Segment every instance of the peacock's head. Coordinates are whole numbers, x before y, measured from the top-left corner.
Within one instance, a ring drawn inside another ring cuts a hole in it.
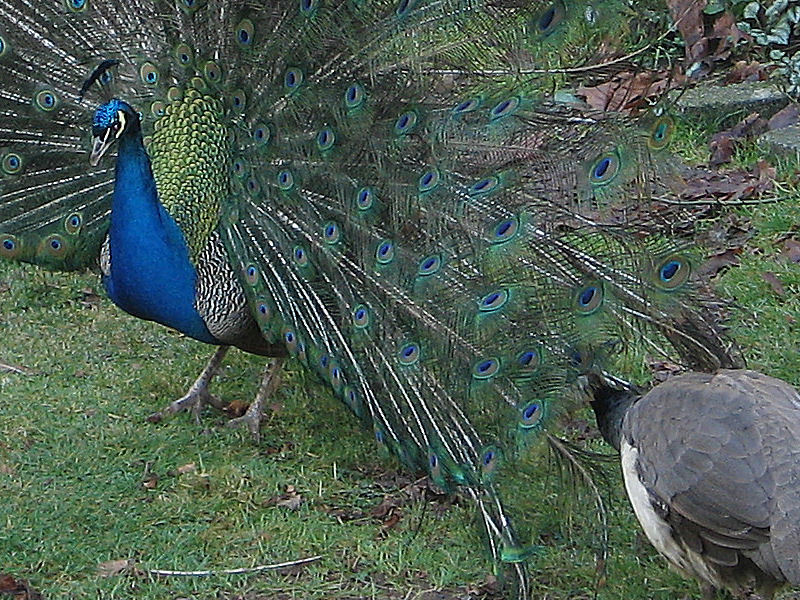
[[[139,115],[129,104],[117,99],[113,99],[98,107],[94,115],[92,128],[93,146],[89,164],[96,166],[104,154],[109,150],[112,145],[124,135],[139,125]]]

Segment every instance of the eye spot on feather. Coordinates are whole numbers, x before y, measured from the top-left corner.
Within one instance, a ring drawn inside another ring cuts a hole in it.
[[[340,392],[342,388],[344,383],[343,379],[343,375],[341,369],[335,361],[331,361],[331,363],[328,369],[328,376],[329,382],[336,393]]]
[[[323,152],[330,150],[333,146],[335,141],[335,135],[332,129],[327,127],[319,131],[316,137],[316,143],[319,150]]]
[[[496,311],[503,307],[507,302],[509,298],[509,294],[507,290],[498,290],[488,294],[481,298],[478,304],[479,310],[482,312],[491,312]]]
[[[433,275],[441,269],[442,265],[442,260],[441,255],[435,254],[423,258],[418,267],[418,275],[424,277]]]
[[[556,31],[566,16],[566,9],[564,3],[560,0],[558,0],[551,5],[539,14],[539,16],[535,19],[534,28],[537,34],[542,37],[547,37]]]
[[[236,26],[236,41],[240,46],[245,47],[252,45],[254,37],[254,24],[248,19],[244,19]]]
[[[673,255],[662,261],[657,267],[657,283],[661,289],[668,291],[672,291],[681,287],[688,281],[691,274],[691,267],[688,261],[684,257],[677,255]]]
[[[493,446],[485,448],[481,453],[480,460],[481,479],[485,482],[489,481],[498,472],[500,465],[502,456],[499,449]]]
[[[273,311],[270,306],[264,298],[256,300],[256,315],[258,320],[262,325],[271,321],[273,315]]]
[[[73,12],[77,13],[85,11],[89,0],[64,0],[67,9]]]
[[[299,0],[300,13],[306,16],[311,16],[315,12],[318,7],[318,0]]]
[[[209,82],[216,84],[220,82],[222,78],[222,71],[220,67],[216,62],[212,61],[207,61],[203,68],[203,72],[206,79]]]
[[[328,221],[323,226],[323,238],[326,243],[331,245],[335,244],[340,241],[341,235],[341,230],[338,224],[332,221]]]
[[[187,13],[191,14],[196,11],[199,5],[200,0],[179,0],[181,8]]]
[[[245,268],[244,272],[247,283],[253,286],[258,282],[259,278],[259,271],[255,265],[249,265]]]
[[[353,310],[353,322],[356,328],[361,329],[367,328],[371,320],[370,313],[369,309],[363,304],[358,304]]]
[[[542,404],[538,399],[530,402],[521,409],[520,414],[520,426],[525,429],[529,429],[534,427],[541,422],[544,415]]]
[[[420,348],[418,344],[412,342],[404,345],[400,350],[398,357],[400,364],[405,366],[409,366],[417,363],[420,357]]]
[[[20,155],[12,152],[10,152],[3,157],[2,162],[2,169],[4,173],[11,175],[19,173],[22,169],[23,165],[23,161]]]
[[[519,97],[513,97],[508,99],[501,101],[490,110],[490,120],[494,121],[511,115],[517,110],[521,102]]]
[[[8,50],[9,46],[4,37],[0,35],[0,58],[1,58],[5,55]]]
[[[514,238],[517,234],[519,230],[519,221],[515,218],[503,219],[492,227],[491,234],[491,239],[492,243],[499,244],[506,242]]]
[[[395,121],[393,129],[395,135],[406,135],[412,132],[417,124],[418,120],[418,116],[416,111],[408,111],[400,115]]]
[[[55,258],[61,258],[66,252],[67,246],[63,238],[57,234],[52,234],[43,240],[40,246],[40,252],[43,252]]]
[[[416,3],[416,0],[399,0],[395,12],[398,17],[403,17],[409,14],[413,9]]]
[[[241,114],[245,110],[247,103],[247,97],[244,91],[240,89],[238,89],[231,93],[229,102],[232,110],[235,114]]]
[[[600,186],[608,184],[615,179],[620,169],[620,160],[619,155],[615,152],[610,152],[604,154],[597,158],[590,168],[590,180],[592,184]]]
[[[80,214],[75,213],[65,218],[65,229],[68,233],[72,234],[76,234],[80,232],[82,224],[82,218]]]
[[[145,62],[140,68],[140,78],[142,82],[150,86],[156,85],[161,77],[158,70],[151,62]]]
[[[173,52],[173,56],[178,62],[181,66],[185,67],[190,65],[192,61],[193,57],[193,52],[191,48],[186,43],[181,43],[176,46]]]
[[[593,314],[599,309],[603,302],[603,290],[601,284],[590,284],[578,290],[575,295],[575,304],[579,313],[585,316]]]
[[[538,350],[527,349],[529,350],[524,350],[517,354],[517,359],[518,363],[521,368],[528,371],[534,371],[541,363],[541,357]]]
[[[302,84],[304,80],[304,73],[298,68],[289,68],[284,75],[284,87],[290,92],[296,91]]]
[[[58,103],[58,99],[55,93],[50,90],[42,90],[37,93],[34,100],[36,108],[46,112],[51,112],[57,108]]]
[[[359,210],[364,211],[369,210],[373,206],[375,199],[375,194],[371,187],[362,187],[357,191],[356,198],[356,204]]]
[[[18,256],[21,250],[22,245],[16,236],[9,234],[2,234],[0,237],[0,256],[7,258],[14,258]]]
[[[292,172],[287,170],[282,170],[284,171],[279,172],[277,178],[279,188],[283,191],[287,191],[291,190],[294,186],[294,178]]]
[[[648,140],[648,144],[651,149],[658,150],[666,148],[669,144],[671,140],[674,127],[674,120],[667,116],[662,116],[657,119],[651,129],[651,134]]]
[[[489,358],[478,361],[473,367],[472,372],[473,379],[484,380],[489,379],[497,375],[500,370],[500,362],[495,358]]]
[[[271,128],[265,124],[260,123],[255,125],[252,131],[252,136],[255,142],[260,146],[264,146],[268,144],[271,140],[272,136]]]
[[[420,193],[426,193],[435,189],[440,183],[440,174],[437,168],[432,168],[423,173],[420,177],[418,183],[418,189]]]
[[[345,92],[344,98],[345,106],[349,109],[354,109],[360,107],[364,102],[366,98],[366,94],[364,88],[359,83],[354,83],[349,86]]]
[[[480,98],[471,98],[458,103],[453,109],[453,114],[458,115],[473,112],[481,106],[482,102]]]
[[[390,240],[382,240],[378,245],[376,249],[375,256],[378,263],[385,265],[391,263],[395,255],[395,250],[394,243]]]
[[[295,246],[292,253],[293,259],[296,265],[301,268],[305,267],[309,265],[309,260],[308,255],[305,249],[301,246]]]
[[[468,189],[468,194],[475,196],[478,195],[482,195],[490,193],[496,190],[500,184],[499,178],[495,176],[489,176],[471,185]]]

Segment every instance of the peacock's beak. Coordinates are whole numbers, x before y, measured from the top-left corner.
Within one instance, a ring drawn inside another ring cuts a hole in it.
[[[106,129],[102,136],[97,136],[93,138],[93,146],[89,161],[91,166],[96,166],[105,153],[106,153],[117,139],[113,134],[112,129]]]

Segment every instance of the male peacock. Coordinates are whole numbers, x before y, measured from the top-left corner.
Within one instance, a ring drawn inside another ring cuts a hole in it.
[[[646,124],[551,103],[536,92],[535,72],[568,51],[574,58],[595,40],[625,31],[618,2],[535,3],[462,0],[290,0],[264,4],[242,0],[133,0],[122,4],[101,0],[0,0],[0,255],[53,268],[79,268],[99,259],[106,289],[114,303],[135,316],[160,322],[206,343],[231,344],[260,355],[294,357],[320,376],[354,413],[374,429],[376,439],[411,468],[424,469],[446,490],[460,485],[478,506],[495,559],[513,565],[521,596],[526,595],[525,561],[534,540],[525,528],[525,453],[549,419],[572,406],[568,389],[574,379],[637,338],[666,353],[665,339],[691,366],[710,368],[736,364],[691,287],[691,256],[683,244],[602,223],[596,209],[668,189],[676,174],[665,151],[672,125],[662,116]]]

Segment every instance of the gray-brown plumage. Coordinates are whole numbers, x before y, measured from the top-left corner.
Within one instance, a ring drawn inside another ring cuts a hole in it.
[[[725,370],[715,374],[687,373],[664,382],[638,400],[632,395],[595,385],[593,405],[603,436],[620,450],[626,489],[637,516],[650,542],[680,572],[700,580],[706,598],[713,597],[717,589],[726,588],[737,594],[753,588],[768,599],[784,584],[800,584],[800,393],[783,381],[750,370]]]

